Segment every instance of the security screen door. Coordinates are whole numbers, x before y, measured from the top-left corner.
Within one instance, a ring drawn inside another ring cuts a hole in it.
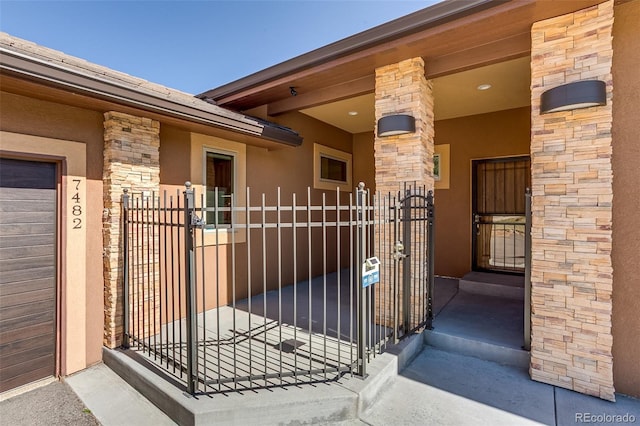
[[[473,190],[472,211],[473,269],[479,271],[524,273],[525,261],[525,190],[531,185],[530,160],[527,156],[477,160],[472,161]]]

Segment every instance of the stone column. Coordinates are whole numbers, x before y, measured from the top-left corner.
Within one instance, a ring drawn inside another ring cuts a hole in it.
[[[611,316],[612,310],[612,162],[612,40],[613,0],[577,12],[535,23],[532,28],[531,72],[532,118],[531,158],[532,162],[532,338],[530,374],[533,379],[614,401]],[[540,94],[546,90],[566,83],[593,79],[605,81],[607,89],[607,105],[540,115]]]
[[[123,332],[122,287],[122,268],[123,267],[121,201],[124,188],[128,189],[133,196],[148,195],[159,192],[159,122],[149,119],[116,112],[106,112],[104,124],[104,153],[103,186],[104,213],[103,226],[104,264],[104,308],[105,312],[104,331],[104,345],[112,348],[120,345]],[[150,254],[146,250],[141,261],[146,262]],[[150,298],[151,303],[157,303],[159,298]],[[155,319],[144,327],[148,328]],[[159,272],[159,265],[155,270]]]
[[[426,79],[423,59],[419,57],[406,60],[376,69],[375,90],[375,110],[376,122],[384,116],[392,114],[409,114],[416,118],[416,133],[384,137],[379,137],[376,130],[374,147],[375,157],[375,180],[377,193],[383,195],[390,193],[396,195],[403,188],[405,183],[418,186],[425,186],[427,191],[434,188],[433,169],[434,137],[434,124],[432,82]],[[390,326],[393,313],[393,304],[389,297],[383,297],[381,293],[388,295],[390,282],[381,281],[375,288],[377,300],[383,304],[382,313],[378,315],[378,322]],[[382,252],[379,257],[383,263],[381,268],[393,268],[389,263],[389,251],[394,242],[392,229],[384,234],[387,241],[382,241]],[[417,297],[411,302],[415,306],[424,309],[424,302],[420,302]],[[402,318],[402,309],[399,316]]]

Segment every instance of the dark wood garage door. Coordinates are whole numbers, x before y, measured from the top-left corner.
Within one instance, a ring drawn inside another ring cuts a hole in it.
[[[56,362],[56,167],[54,163],[35,162],[0,158],[0,392],[43,378],[55,375]]]

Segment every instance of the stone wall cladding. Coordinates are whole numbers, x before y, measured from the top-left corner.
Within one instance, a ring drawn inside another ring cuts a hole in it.
[[[532,27],[531,75],[532,121],[531,157],[532,163],[532,338],[530,373],[533,379],[614,401],[612,368],[612,260],[612,162],[612,46],[613,0],[593,7],[536,23]],[[566,83],[597,78],[607,83],[607,105],[570,111],[540,114],[540,95],[546,90]]]
[[[374,146],[376,191],[383,196],[390,193],[395,196],[402,189],[405,183],[424,187],[428,190],[434,188],[433,169],[434,139],[434,119],[432,81],[425,79],[425,66],[422,58],[413,58],[376,69],[375,86],[375,112],[376,122],[383,116],[393,114],[409,114],[416,118],[416,129],[415,133],[385,137],[378,137],[376,132]],[[378,300],[389,300],[378,316],[377,322],[390,325],[394,307],[388,297],[380,297],[381,293],[389,294],[389,283],[382,282],[374,287]],[[388,250],[394,242],[389,240],[381,242],[382,251],[379,255],[384,267],[389,258]],[[424,303],[417,299],[412,301],[412,305],[423,307]],[[391,238],[393,233],[391,229],[383,234]],[[402,318],[402,309],[399,316]]]
[[[104,313],[105,317],[104,344],[108,347],[112,348],[120,345],[123,332],[122,309],[122,225],[121,218],[122,206],[121,200],[125,187],[132,194],[159,192],[159,153],[160,139],[159,134],[160,126],[158,121],[116,112],[106,112],[104,124],[104,142],[103,195],[105,212],[103,223],[104,267]]]

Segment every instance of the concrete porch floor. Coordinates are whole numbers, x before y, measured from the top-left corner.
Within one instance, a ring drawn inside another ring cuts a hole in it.
[[[234,307],[225,306],[198,314],[198,376],[201,381],[196,393],[222,393],[337,380],[357,365],[357,294],[348,269],[285,287],[279,291],[270,291],[237,302]],[[438,348],[475,356],[480,358],[524,367],[528,366],[528,352],[521,350],[523,339],[523,301],[483,294],[484,286],[492,290],[503,277],[484,276],[486,283],[475,283],[474,292],[459,289],[459,280],[437,277],[434,292],[434,329],[425,332],[426,343]],[[182,390],[186,389],[186,375],[180,365],[186,366],[186,345],[175,338],[187,336],[185,319],[164,326],[161,334],[148,338],[145,345],[164,349],[176,362],[133,346],[134,358],[165,375]],[[376,325],[371,316],[366,328],[369,344],[379,342],[390,334],[390,329]],[[325,368],[335,369],[326,373],[321,372]]]
[[[234,306],[223,306],[197,315],[199,393],[221,393],[336,380],[346,373],[356,369],[357,361],[357,289],[347,268],[338,273],[332,273],[284,287],[280,291],[274,290],[238,301]],[[170,358],[146,351],[137,345],[132,345],[132,351],[157,368],[159,374],[165,374],[183,390],[187,388],[186,375],[179,365],[186,366],[186,319],[163,325],[161,333],[147,338],[143,343],[148,347],[161,348]],[[390,334],[390,329],[374,323],[375,313],[371,312],[366,327],[366,339],[370,346],[384,341]],[[372,291],[370,287],[367,292],[371,298]]]
[[[519,287],[513,284],[515,279],[498,275],[494,278],[489,274],[482,277],[486,282],[471,282],[477,287],[469,289],[469,282],[461,288],[458,279],[437,277],[434,295],[434,315],[433,330],[426,330],[425,335],[426,343],[440,349],[477,357],[481,359],[527,368],[529,364],[529,352],[522,349],[524,342],[524,301],[520,298],[514,298],[512,293],[506,298],[502,289],[497,287],[507,286],[512,289]],[[501,282],[507,281],[508,285]]]
[[[133,353],[105,351],[105,362],[142,392],[151,400],[180,423],[191,424],[205,423],[212,419],[260,421],[253,413],[237,413],[238,407],[247,403],[263,407],[279,422],[293,402],[311,398],[314,409],[325,421],[341,421],[357,418],[357,414],[369,408],[377,395],[422,348],[424,343],[442,349],[471,354],[480,358],[494,360],[496,353],[500,355],[496,360],[507,364],[523,366],[528,363],[528,353],[519,349],[522,338],[522,301],[471,293],[459,289],[457,280],[437,277],[434,294],[435,329],[415,336],[374,359],[370,366],[371,375],[366,381],[350,375],[335,378],[329,382],[303,385],[286,380],[280,383],[276,380],[265,381],[265,389],[248,390],[241,385],[238,392],[224,393],[226,404],[220,405],[216,395],[203,395],[187,398],[183,397],[184,384],[182,375],[173,376],[180,382],[174,383],[161,379],[162,371],[148,368],[150,363],[161,368],[161,363],[149,356],[141,357]],[[348,285],[342,285],[339,292],[336,286],[337,274],[331,274],[327,280],[313,279],[309,288],[308,283],[299,283],[296,290],[297,303],[302,309],[297,311],[297,319],[293,314],[293,287],[284,288],[281,294],[269,292],[238,302],[235,312],[228,307],[206,312],[201,318],[200,337],[229,342],[228,331],[234,321],[242,325],[244,334],[249,329],[255,329],[254,337],[243,341],[243,345],[235,348],[245,357],[254,350],[245,345],[253,340],[256,357],[260,360],[256,374],[277,372],[280,342],[284,339],[295,339],[316,350],[325,347],[327,343],[334,357],[340,347],[346,362],[353,347],[352,337],[343,332],[351,329],[348,323],[355,313],[349,302],[355,300]],[[203,363],[210,378],[230,371],[231,363],[237,354],[226,353],[226,365],[220,365],[215,362]],[[312,351],[296,351],[285,355],[285,365],[295,365],[298,352],[307,363],[312,359]],[[311,312],[309,312],[309,289],[316,295],[327,294],[326,300],[332,302],[327,314],[327,325],[321,325],[325,319],[324,298],[311,298]],[[217,344],[205,348],[211,361],[215,359]],[[284,328],[268,332],[269,324],[277,323],[279,318]],[[239,365],[243,374],[251,373],[251,368],[239,361]],[[340,277],[342,283],[348,283],[348,275],[344,270]],[[281,388],[279,384],[295,384],[295,388]],[[292,324],[304,324],[307,328],[291,327]],[[328,339],[321,333],[324,328],[330,335]],[[222,349],[226,352],[235,344]],[[370,330],[379,327],[369,324]],[[299,414],[288,414],[295,419]],[[337,303],[339,293],[341,303]]]

